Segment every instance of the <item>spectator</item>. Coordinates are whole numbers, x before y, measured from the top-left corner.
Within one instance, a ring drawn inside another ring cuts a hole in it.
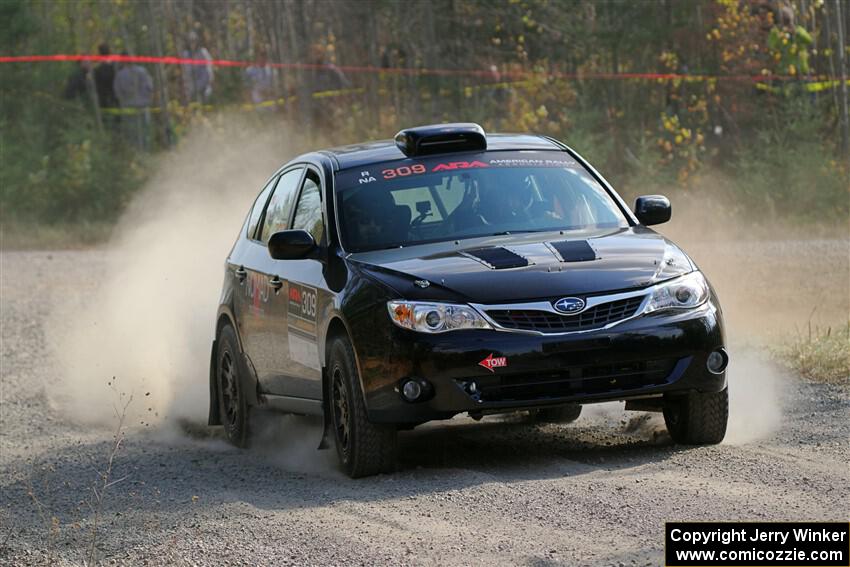
[[[120,115],[114,111],[119,105],[114,91],[115,69],[115,64],[111,62],[102,62],[95,68],[93,73],[95,88],[97,94],[98,104],[103,111],[105,124],[114,128],[119,124],[120,119]],[[99,55],[104,56],[110,55],[110,46],[106,43],[101,43],[98,48]]]
[[[494,130],[499,131],[501,128],[501,117],[504,113],[504,110],[509,103],[512,92],[512,88],[509,81],[503,81],[501,72],[496,64],[490,64],[487,69],[487,73],[484,77],[492,84],[488,85],[484,85],[484,91],[483,96],[480,96],[476,99],[485,105],[484,111],[494,116],[493,125]]]
[[[91,70],[91,62],[87,61],[81,60],[76,68],[68,78],[63,93],[63,98],[70,100],[78,98],[85,103],[88,95],[88,82]]]
[[[122,123],[124,132],[128,142],[142,150],[147,150],[149,146],[150,114],[150,107],[153,101],[153,81],[147,70],[139,64],[131,63],[121,63],[115,77],[114,86],[114,91],[122,109],[123,118]],[[121,55],[127,55],[126,51]]]
[[[204,103],[208,101],[212,94],[213,84],[213,73],[212,58],[208,50],[200,45],[200,40],[198,35],[195,31],[191,31],[188,36],[187,47],[181,54],[184,59],[206,60],[208,64],[183,64],[183,75],[184,93],[188,102],[197,102]]]
[[[346,105],[340,95],[345,94],[338,91],[350,88],[352,84],[342,71],[331,61],[326,47],[318,43],[311,46],[311,80],[309,84],[312,92],[311,100],[307,101],[306,108],[310,109],[312,124],[322,131],[330,131],[346,111]]]
[[[250,102],[256,105],[266,101],[274,99],[274,71],[268,64],[265,49],[258,49],[257,62],[246,69],[244,73],[248,94]]]
[[[313,72],[313,92],[325,92],[349,88],[352,84],[342,71],[333,63],[328,60],[327,52],[327,48],[320,44],[314,44],[311,48],[311,61]]]

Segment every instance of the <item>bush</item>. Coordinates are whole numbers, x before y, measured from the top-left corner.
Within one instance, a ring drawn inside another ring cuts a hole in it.
[[[0,220],[7,222],[69,223],[114,221],[145,177],[144,158],[124,145],[115,132],[99,132],[94,117],[79,104],[57,98],[51,100],[35,99],[29,108],[22,109],[22,114],[5,113],[0,124],[0,143],[3,166],[0,170]]]
[[[805,221],[825,222],[846,220],[850,214],[850,201],[847,196],[850,185],[850,172],[835,157],[834,141],[823,138],[823,116],[808,99],[799,98],[790,101],[774,113],[774,126],[758,131],[752,139],[744,141],[738,151],[738,157],[730,169],[734,173],[742,200],[751,206],[763,208],[773,216],[790,217]]]

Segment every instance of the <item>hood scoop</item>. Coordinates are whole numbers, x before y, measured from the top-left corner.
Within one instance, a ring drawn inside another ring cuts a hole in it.
[[[562,241],[552,242],[548,243],[557,254],[562,262],[577,262],[590,261],[598,259],[595,251],[586,240],[582,240],[568,241]]]
[[[468,250],[459,254],[468,257],[481,263],[492,269],[502,269],[524,267],[530,265],[528,259],[503,247],[489,247]]]

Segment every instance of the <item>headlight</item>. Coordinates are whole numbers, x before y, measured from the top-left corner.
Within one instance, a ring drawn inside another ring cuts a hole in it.
[[[650,300],[643,312],[648,313],[664,309],[684,309],[697,307],[703,304],[707,300],[709,293],[707,282],[699,270],[655,286]]]
[[[391,301],[387,303],[390,319],[400,327],[426,333],[439,333],[462,329],[490,329],[491,327],[474,309],[466,305],[400,301]]]

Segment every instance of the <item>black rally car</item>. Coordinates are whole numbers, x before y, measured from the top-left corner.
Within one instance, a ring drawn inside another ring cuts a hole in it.
[[[277,171],[259,194],[228,257],[211,358],[210,385],[210,424],[222,424],[230,441],[242,447],[250,441],[249,415],[253,407],[325,416],[325,439],[332,433],[343,467],[353,477],[389,470],[394,465],[397,430],[466,412],[473,417],[521,410],[542,421],[569,421],[577,418],[583,403],[625,399],[627,409],[662,411],[673,440],[683,443],[719,443],[725,435],[728,407],[725,371],[727,362],[720,305],[708,281],[682,250],[646,226],[666,222],[672,211],[668,200],[658,195],[638,198],[633,213],[600,175],[574,151],[554,139],[529,135],[487,134],[476,124],[444,124],[403,130],[392,140],[303,154]]]

